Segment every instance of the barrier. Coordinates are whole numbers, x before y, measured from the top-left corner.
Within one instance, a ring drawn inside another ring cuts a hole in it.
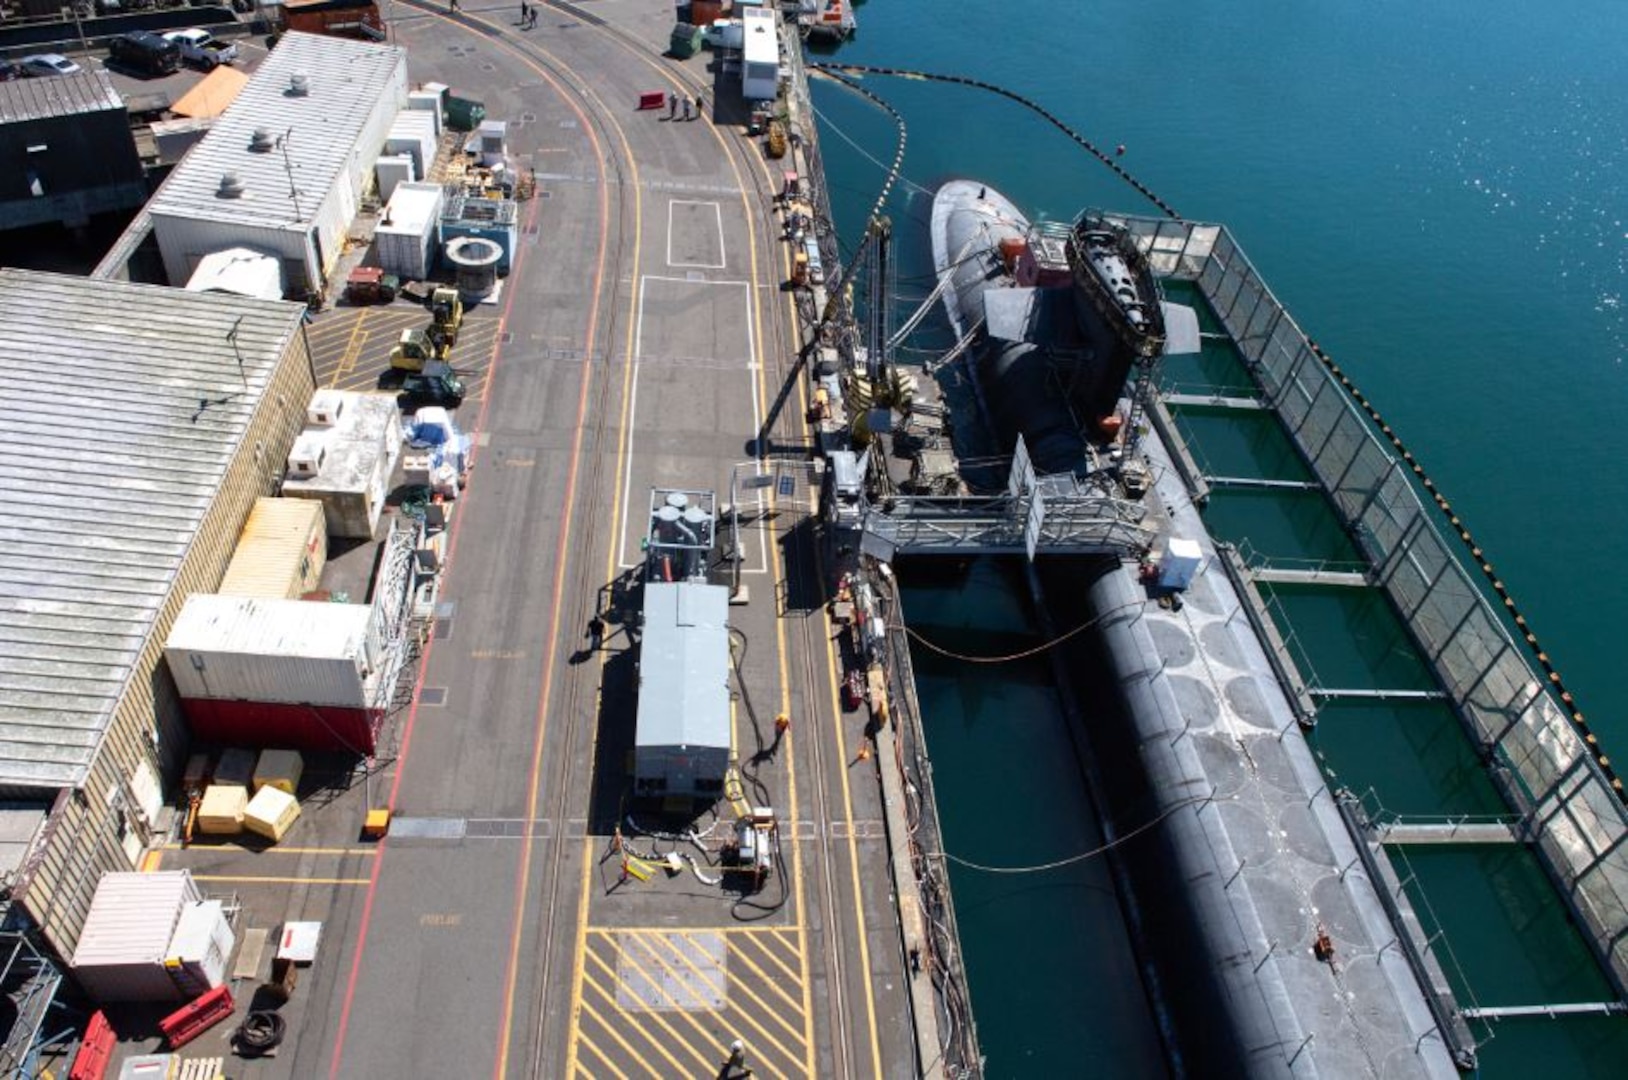
[[[641,111],[664,108],[667,103],[667,95],[665,91],[658,90],[642,92],[639,95],[637,109]]]
[[[159,1027],[172,1049],[179,1049],[220,1021],[233,1013],[234,1003],[228,986],[223,985],[212,990],[160,1020]]]

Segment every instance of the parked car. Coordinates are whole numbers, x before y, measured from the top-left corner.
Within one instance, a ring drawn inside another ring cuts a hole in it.
[[[221,64],[232,64],[238,57],[237,43],[218,40],[205,29],[192,28],[168,33],[163,36],[178,46],[182,59],[206,70],[212,70]]]
[[[181,61],[180,49],[175,43],[160,35],[146,31],[135,31],[114,37],[109,44],[109,61],[138,73],[155,77],[171,73],[179,69]]]
[[[68,75],[80,73],[82,69],[77,63],[60,54],[47,53],[30,55],[22,58],[19,64],[25,74],[31,76],[45,76]]]
[[[398,405],[405,410],[414,410],[423,406],[438,406],[454,408],[462,403],[465,392],[464,384],[453,372],[449,364],[438,362],[427,363],[422,373],[408,375],[403,379],[398,397]]]
[[[0,82],[9,82],[22,78],[25,74],[20,65],[12,61],[0,60]]]

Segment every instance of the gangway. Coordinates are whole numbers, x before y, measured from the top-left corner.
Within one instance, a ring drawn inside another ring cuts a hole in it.
[[[1618,1001],[1559,1003],[1522,1006],[1501,1006],[1465,1008],[1461,1014],[1468,1019],[1492,1020],[1523,1017],[1546,1017],[1551,1019],[1572,1015],[1602,1015],[1607,1016],[1628,1015],[1628,1004]]]

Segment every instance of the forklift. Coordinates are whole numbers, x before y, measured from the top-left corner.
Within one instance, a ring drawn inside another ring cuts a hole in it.
[[[444,352],[455,345],[463,319],[463,306],[457,288],[441,286],[434,289],[430,298],[430,307],[433,321],[427,332],[431,340]]]
[[[392,370],[404,372],[422,372],[427,364],[433,361],[446,361],[450,352],[450,344],[439,341],[432,336],[433,326],[429,332],[423,329],[406,329],[401,332],[399,340],[390,353],[390,366]]]

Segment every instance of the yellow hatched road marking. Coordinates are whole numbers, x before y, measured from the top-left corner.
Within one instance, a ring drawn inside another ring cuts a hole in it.
[[[578,1037],[581,1041],[603,1064],[611,1073],[623,1080],[629,1080],[628,1075],[624,1072],[591,1040],[584,1034],[579,1033]]]
[[[695,1031],[705,1045],[716,1046],[718,1039],[717,1033],[706,1030],[694,1014],[701,1012],[716,1020],[720,1020],[719,1015],[711,1010],[683,1008],[657,981],[650,970],[641,965],[631,954],[623,953],[630,965],[642,973],[651,986],[672,1005],[670,1010],[643,1010],[636,1015],[650,1017],[658,1023],[678,1042],[684,1041],[667,1021],[662,1012],[670,1011],[682,1017]],[[685,1047],[705,1062],[705,1056],[692,1044],[684,1042]],[[590,954],[603,963],[590,949]]]
[[[684,1071],[677,1059],[673,1057],[665,1045],[648,1031],[642,1020],[646,1017],[654,1021],[665,1030],[671,1039],[693,1054],[705,1065],[711,1064],[694,1046],[684,1040],[657,1010],[640,1011],[636,1020],[634,1014],[620,1005],[613,994],[609,993],[594,979],[588,978],[587,983],[605,997],[619,1015],[623,1017],[647,1039],[682,1075]],[[613,987],[619,980],[617,974],[592,948],[585,950],[585,954],[601,967],[613,981]]]
[[[731,999],[726,987],[719,987],[677,949],[671,950],[704,982],[744,1021],[757,1030],[767,1044],[774,1047],[789,1060],[796,1063],[800,1056],[789,1049],[747,1010],[731,1003]],[[735,982],[736,989],[745,992],[755,1000],[760,1008],[774,1016],[796,1038],[795,1031],[779,1017],[777,1013],[765,1006],[738,978]],[[679,973],[663,955],[652,950],[652,957],[677,979]],[[722,1019],[722,1011],[710,1009],[684,1010],[705,1012]],[[663,944],[671,945],[670,939]]]
[[[618,1033],[614,1027],[605,1020],[591,1004],[584,999],[581,1003],[582,1011],[591,1016],[600,1026],[637,1064],[647,1070],[651,1076],[659,1078],[661,1074]],[[597,985],[593,984],[600,993],[605,993]],[[613,998],[610,1003],[615,1007]],[[676,1069],[677,1062],[673,1061]]]
[[[800,1004],[795,1001],[780,986],[777,978],[768,974],[764,969],[759,967],[742,949],[736,946],[733,951],[732,955],[744,963],[756,974],[792,1009],[800,1012]]]

